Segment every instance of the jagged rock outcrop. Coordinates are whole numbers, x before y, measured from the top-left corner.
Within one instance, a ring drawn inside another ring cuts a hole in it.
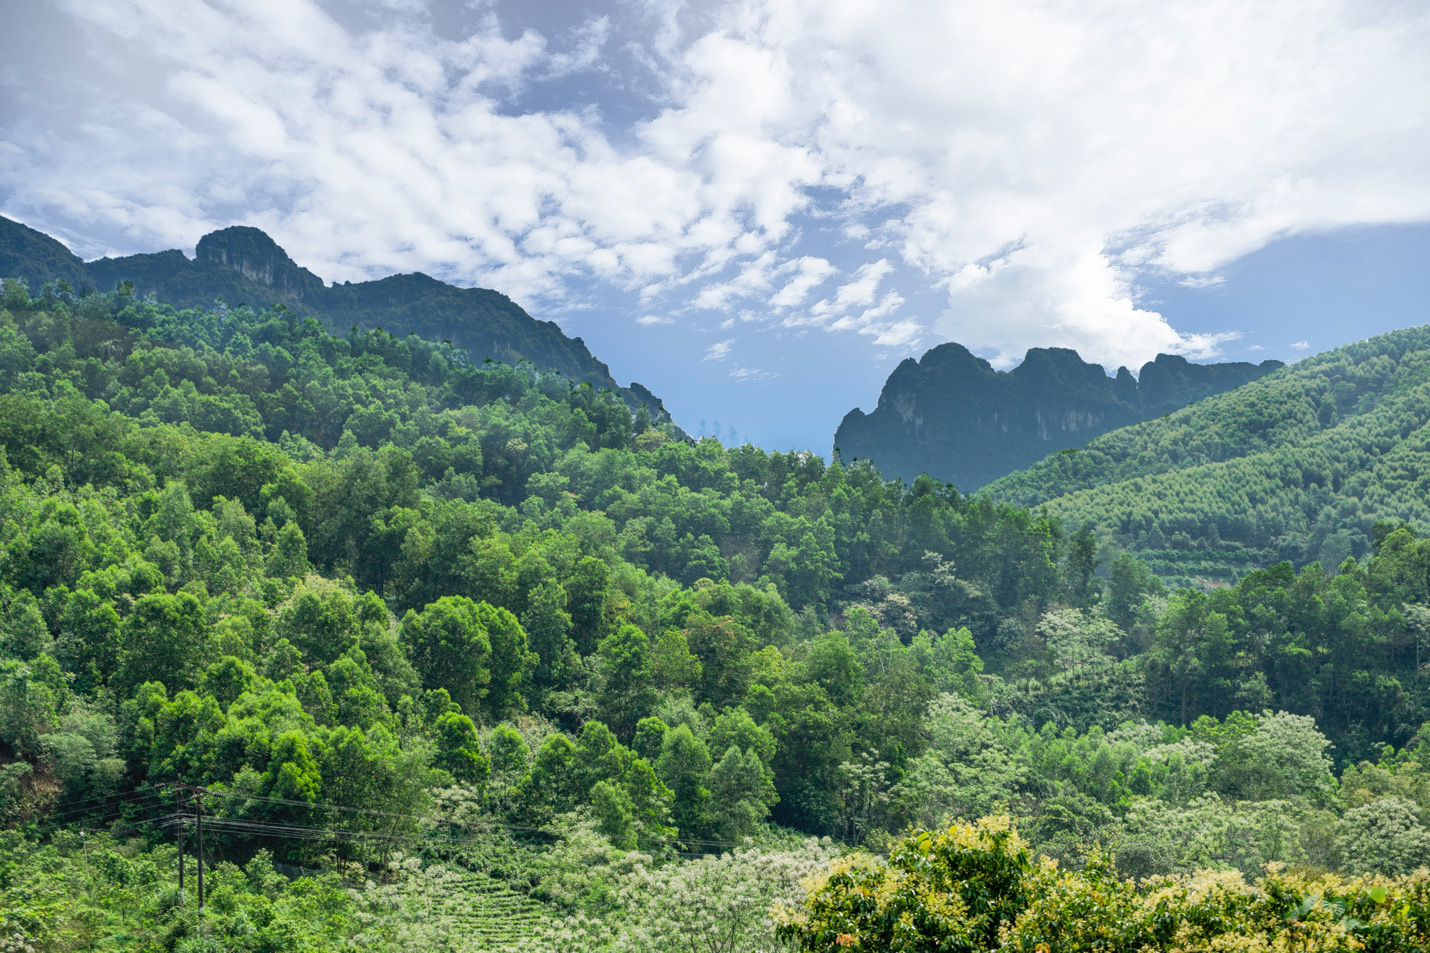
[[[323,281],[311,272],[297,265],[273,239],[260,229],[244,226],[233,226],[202,236],[196,247],[195,260],[196,264],[231,268],[250,280],[291,296],[301,301],[307,296],[318,297],[325,291]]]
[[[1137,378],[1124,366],[1111,378],[1100,365],[1084,362],[1074,349],[1035,348],[1011,371],[1001,372],[957,343],[936,346],[919,360],[906,359],[890,374],[872,414],[855,408],[842,421],[835,435],[835,452],[842,460],[869,459],[887,476],[911,480],[924,472],[968,492],[1056,451],[1080,445],[1104,432],[1174,411],[1204,397],[1223,392],[1284,365],[1278,361],[1200,365],[1165,353],[1145,365]]]
[[[153,292],[162,300],[180,307],[208,307],[219,297],[232,306],[245,303],[257,307],[281,304],[300,314],[315,316],[334,333],[343,334],[353,327],[381,328],[398,335],[414,334],[465,348],[474,360],[531,361],[536,367],[619,393],[632,407],[647,406],[657,421],[670,419],[660,400],[642,385],[620,386],[579,337],[569,337],[553,322],[536,320],[507,297],[493,290],[457,287],[420,273],[395,275],[372,281],[328,285],[318,276],[297,264],[265,231],[237,225],[201,237],[192,259],[177,250],[84,262],[54,238],[0,216],[0,276],[25,278],[34,288],[47,281],[67,280],[76,291],[91,289],[113,290],[121,281],[132,281],[138,294]]]

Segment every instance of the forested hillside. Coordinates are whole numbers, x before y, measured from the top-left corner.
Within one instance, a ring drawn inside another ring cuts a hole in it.
[[[1422,529],[1430,525],[1430,326],[1401,330],[1322,354],[1170,415],[1099,437],[1080,449],[1055,454],[1023,472],[1006,476],[987,487],[993,497],[1020,505],[1041,507],[1074,525],[1090,522],[1142,557],[1163,579],[1183,583],[1231,580],[1254,567],[1266,567],[1284,559],[1302,565],[1317,561],[1333,571],[1347,558],[1360,558],[1372,552],[1376,522],[1404,522]]]
[[[875,469],[684,438],[611,394],[524,366],[477,364],[453,347],[365,330],[340,338],[284,309],[177,309],[120,292],[77,297],[50,283],[36,296],[9,280],[0,299],[0,893],[0,935],[40,949],[199,949],[202,935],[227,949],[573,949],[772,948],[771,904],[803,904],[806,877],[854,847],[890,848],[892,833],[1004,810],[1037,850],[1079,867],[1095,845],[1125,874],[1170,874],[1278,860],[1357,873],[1404,874],[1430,859],[1430,766],[1421,767],[1430,697],[1420,672],[1430,625],[1430,542],[1389,525],[1374,531],[1375,553],[1337,573],[1281,566],[1220,590],[1169,592],[1143,564],[1057,519],[936,484],[885,482]],[[209,898],[203,926],[177,893],[176,834],[184,829],[192,879],[196,807],[174,782],[203,788]]]
[[[127,281],[139,296],[152,295],[180,307],[210,307],[218,298],[234,306],[245,303],[256,308],[283,305],[319,319],[329,330],[342,335],[352,328],[381,328],[401,336],[415,334],[433,340],[449,340],[477,361],[489,358],[510,363],[529,361],[539,368],[615,391],[634,407],[645,406],[659,419],[669,419],[660,400],[640,383],[619,387],[605,364],[592,355],[581,338],[569,338],[555,322],[534,319],[507,296],[489,289],[456,287],[421,273],[392,275],[379,280],[326,284],[320,277],[296,263],[269,235],[253,227],[233,226],[202,236],[192,259],[177,249],[84,262],[57,240],[0,215],[0,275],[26,278],[32,292],[46,282],[60,282],[77,293],[112,289]]]

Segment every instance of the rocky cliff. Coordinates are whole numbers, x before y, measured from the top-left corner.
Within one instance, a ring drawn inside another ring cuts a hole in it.
[[[56,239],[0,216],[0,276],[26,278],[34,289],[46,281],[67,280],[75,290],[113,290],[121,281],[132,281],[138,294],[151,293],[179,307],[208,307],[219,297],[232,306],[245,303],[257,307],[281,304],[300,314],[315,316],[335,333],[344,334],[351,328],[381,328],[397,335],[413,334],[463,347],[476,362],[489,358],[509,363],[527,360],[540,368],[619,393],[634,407],[647,406],[658,421],[670,419],[659,399],[643,386],[622,387],[612,378],[608,366],[594,357],[581,339],[566,336],[555,322],[536,320],[506,296],[488,289],[460,288],[422,274],[403,274],[367,282],[326,285],[322,279],[297,263],[261,229],[239,226],[212,232],[199,240],[193,259],[176,250],[83,262]]]
[[[1111,430],[1167,413],[1205,397],[1230,389],[1284,365],[1277,361],[1200,365],[1166,354],[1144,365],[1137,378],[1125,367],[1110,378],[1101,366],[1084,362],[1074,349],[1032,348],[1018,367],[1002,373],[960,345],[951,342],[930,350],[919,360],[906,359],[890,374],[872,414],[855,408],[842,421],[835,436],[835,452],[842,460],[869,459],[887,476],[909,480],[925,472],[969,492],[1058,450],[1074,447]]]

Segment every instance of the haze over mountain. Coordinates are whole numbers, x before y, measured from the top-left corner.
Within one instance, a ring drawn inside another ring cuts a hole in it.
[[[835,435],[835,450],[843,460],[870,459],[885,475],[910,481],[926,472],[967,492],[1060,450],[1073,447],[1105,432],[1176,410],[1202,398],[1231,389],[1283,366],[1282,362],[1194,364],[1182,357],[1163,354],[1144,365],[1136,379],[1125,366],[1110,378],[1100,365],[1085,362],[1076,351],[1064,348],[1034,348],[1015,369],[1002,373],[961,345],[952,342],[930,350],[919,360],[903,360],[886,382],[876,408],[870,415],[857,408],[844,417]]]
[[[139,295],[151,293],[179,307],[208,307],[221,297],[230,307],[245,303],[257,307],[282,304],[300,314],[317,317],[330,330],[341,335],[351,327],[384,329],[401,337],[410,333],[463,347],[476,362],[489,358],[510,364],[528,360],[538,367],[618,393],[633,406],[646,405],[659,420],[668,417],[660,400],[638,382],[624,388],[614,380],[606,364],[595,358],[580,337],[568,337],[555,322],[536,320],[504,294],[483,288],[459,288],[421,273],[399,274],[373,281],[326,284],[320,277],[298,264],[263,230],[238,225],[209,233],[199,240],[192,260],[178,249],[84,262],[55,238],[0,216],[0,276],[25,277],[36,290],[45,281],[66,280],[76,289],[111,291],[121,282],[130,281]]]
[[[987,490],[998,499],[1026,506],[1045,506],[1072,526],[1088,521],[1143,557],[1164,579],[1231,580],[1251,569],[1286,560],[1302,565],[1318,560],[1332,572],[1348,557],[1363,557],[1373,550],[1378,522],[1430,525],[1430,325],[1392,332],[1321,354],[1162,418],[1105,434],[1080,449],[1052,455],[1027,470],[994,481]]]

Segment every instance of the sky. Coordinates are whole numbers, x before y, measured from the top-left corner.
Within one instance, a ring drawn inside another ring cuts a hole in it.
[[[550,0],[38,0],[0,6],[0,213],[58,237],[84,258],[194,246],[204,233],[236,223],[263,227],[300,263],[331,282],[421,271],[456,284],[492,287],[583,339],[619,380],[647,384],[689,432],[827,454],[839,419],[855,405],[872,411],[884,379],[900,361],[952,340],[1009,369],[1032,347],[1067,346],[1113,370],[1171,352],[1196,360],[1290,360],[1430,317],[1430,4],[1420,0],[883,0],[610,0],[583,4]]]

